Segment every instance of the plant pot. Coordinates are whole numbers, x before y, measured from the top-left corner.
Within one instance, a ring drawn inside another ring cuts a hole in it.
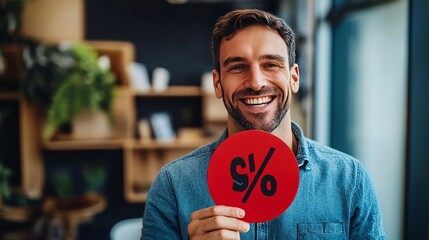
[[[108,115],[104,112],[100,110],[96,109],[85,109],[74,118],[72,122],[72,138],[77,139],[94,139],[107,138],[112,135],[112,129]]]
[[[31,199],[26,196],[21,192],[17,192],[13,191],[11,195],[8,199],[2,199],[0,196],[0,218],[8,221],[17,222],[25,222],[32,221],[36,219],[40,216],[41,212],[41,199]]]
[[[46,197],[43,206],[43,210],[46,215],[50,217],[50,228],[55,228],[55,224],[63,230],[63,234],[62,239],[68,240],[71,239],[77,239],[78,231],[78,226],[82,223],[92,220],[93,216],[101,212],[106,208],[107,204],[105,197],[98,193],[85,193],[83,195],[65,198],[53,197]]]

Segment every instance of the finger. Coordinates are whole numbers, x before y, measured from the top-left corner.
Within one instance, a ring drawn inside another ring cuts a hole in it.
[[[219,216],[212,216],[214,217],[207,218],[199,221],[200,231],[204,232],[208,232],[220,230],[224,229],[226,230],[242,232],[247,232],[250,228],[250,227],[249,223],[243,221],[236,218],[231,217]]]
[[[194,212],[191,216],[191,220],[202,219],[209,218],[215,216],[224,216],[236,218],[240,218],[244,217],[245,213],[246,212],[242,209],[234,207],[231,207],[219,205],[220,206],[214,206],[207,208]]]
[[[209,232],[209,233],[205,235],[206,239],[214,239],[231,240],[239,240],[240,238],[240,234],[238,233],[240,232],[223,229],[221,230],[215,231]]]

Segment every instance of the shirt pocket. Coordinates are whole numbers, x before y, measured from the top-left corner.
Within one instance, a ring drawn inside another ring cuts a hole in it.
[[[346,239],[345,237],[343,223],[341,222],[315,222],[311,223],[298,223],[297,227],[297,231],[298,235],[297,236],[299,240],[341,240]]]

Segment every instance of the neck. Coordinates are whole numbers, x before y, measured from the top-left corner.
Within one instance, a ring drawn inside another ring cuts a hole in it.
[[[294,153],[296,155],[298,147],[298,145],[297,140],[292,131],[292,126],[290,114],[290,110],[284,117],[278,127],[271,132],[274,135],[283,140]],[[240,125],[230,116],[228,116],[228,136],[231,136],[236,133],[243,131],[245,131],[245,129]]]
[[[297,141],[298,142],[292,130],[292,124],[291,120],[290,115],[288,112],[280,124],[272,133],[273,134],[284,141],[288,146],[296,155],[298,147]]]

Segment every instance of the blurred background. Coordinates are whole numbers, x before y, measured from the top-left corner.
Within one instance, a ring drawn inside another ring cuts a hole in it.
[[[429,131],[429,97],[425,91],[429,90],[429,35],[428,20],[429,1],[407,0],[123,0],[0,0],[0,239],[110,239],[117,223],[126,220],[137,222],[142,217],[147,190],[160,167],[177,157],[215,139],[225,127],[226,115],[221,101],[214,97],[211,82],[212,59],[210,42],[212,28],[218,18],[231,10],[241,8],[259,8],[278,15],[291,25],[297,35],[297,61],[300,67],[300,89],[293,102],[291,118],[302,126],[306,136],[356,157],[364,163],[374,183],[381,207],[388,239],[429,239],[429,146],[427,138]]]

